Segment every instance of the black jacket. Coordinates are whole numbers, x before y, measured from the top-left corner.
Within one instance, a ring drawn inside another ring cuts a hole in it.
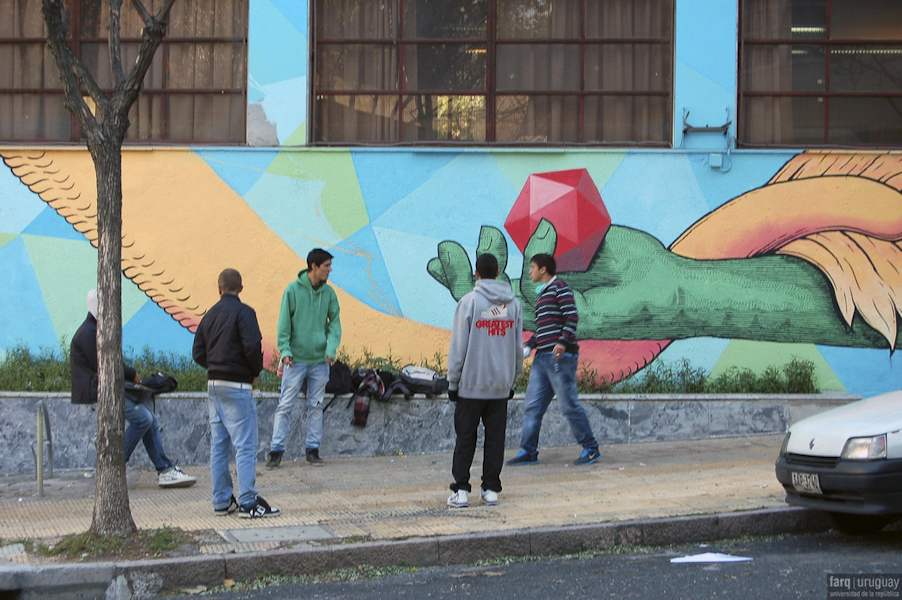
[[[98,396],[98,381],[97,374],[98,368],[97,345],[97,321],[89,312],[85,320],[73,336],[70,346],[71,398],[72,404],[93,404],[97,402]],[[124,364],[124,375],[125,381],[133,381],[136,376],[136,369]]]
[[[197,328],[193,348],[193,359],[207,370],[209,378],[246,383],[251,383],[263,370],[262,336],[259,329],[255,311],[249,306],[242,303],[236,295],[223,293],[216,304],[207,311]]]

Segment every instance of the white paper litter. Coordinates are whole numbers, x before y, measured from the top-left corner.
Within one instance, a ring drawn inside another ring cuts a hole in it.
[[[724,562],[731,562],[752,561],[753,559],[749,557],[732,556],[726,554],[709,552],[701,554],[681,557],[671,559],[670,563],[701,563]]]

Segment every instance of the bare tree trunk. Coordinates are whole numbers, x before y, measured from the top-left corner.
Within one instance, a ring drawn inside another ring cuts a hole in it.
[[[176,0],[164,0],[156,15],[149,12],[141,0],[130,0],[145,24],[137,59],[127,74],[122,67],[120,28],[122,0],[108,0],[110,21],[108,31],[109,66],[116,90],[109,96],[105,94],[91,73],[73,52],[66,39],[68,18],[65,0],[42,0],[42,12],[47,28],[48,45],[56,60],[65,91],[66,105],[79,121],[94,163],[97,183],[98,267],[98,349],[97,468],[95,504],[91,532],[101,535],[127,537],[137,530],[130,511],[124,456],[124,391],[121,334],[121,227],[122,195],[121,148],[129,125],[128,112],[140,93],[142,83],[165,33],[170,12]],[[93,108],[85,101],[85,92],[93,101]]]
[[[124,392],[122,350],[121,273],[121,143],[93,145],[89,142],[97,178],[98,264],[97,272],[99,313],[97,334],[99,375],[99,394],[97,412],[97,469],[95,501],[91,530],[96,534],[126,537],[137,531],[130,510],[124,456]]]

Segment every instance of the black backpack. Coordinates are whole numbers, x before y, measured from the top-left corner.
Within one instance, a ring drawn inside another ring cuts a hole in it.
[[[346,394],[354,392],[355,388],[352,383],[352,373],[350,367],[341,361],[335,360],[330,367],[329,381],[327,383],[325,390],[328,393],[337,394]]]
[[[146,403],[153,400],[155,405],[155,397],[157,394],[174,392],[178,387],[178,381],[171,376],[161,372],[159,372],[142,379],[139,385],[129,381],[125,381],[125,397],[136,403]]]

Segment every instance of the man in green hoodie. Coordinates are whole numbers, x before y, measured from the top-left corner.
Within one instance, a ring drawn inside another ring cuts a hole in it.
[[[300,271],[296,280],[287,286],[282,299],[278,325],[277,340],[283,371],[279,404],[275,413],[268,468],[278,468],[284,453],[286,438],[290,429],[290,416],[303,383],[307,384],[307,418],[306,461],[314,466],[323,466],[324,462],[318,454],[323,431],[323,404],[330,366],[334,361],[341,337],[340,310],[335,291],[327,282],[332,266],[332,255],[323,249],[315,248],[307,256],[308,269]]]

